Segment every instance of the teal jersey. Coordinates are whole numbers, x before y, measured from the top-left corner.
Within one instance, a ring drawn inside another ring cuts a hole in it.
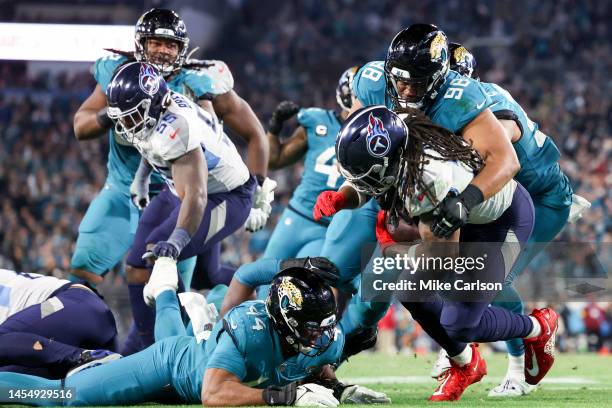
[[[479,82],[471,78],[465,77],[454,71],[449,71],[435,98],[427,107],[425,113],[434,123],[447,129],[457,134],[461,133],[462,129],[482,112],[494,103]],[[395,109],[394,103],[386,92],[386,82],[384,74],[384,61],[373,61],[364,65],[354,77],[352,85],[354,94],[363,106],[378,105],[383,105],[390,109]]]
[[[136,149],[124,142],[112,129],[109,133],[109,153],[107,165],[109,179],[114,183],[124,187],[128,189],[140,164],[140,155]],[[217,91],[210,76],[203,70],[183,69],[167,82],[170,89],[188,96],[195,101],[201,97],[208,95],[215,95]],[[105,93],[114,72],[119,66],[127,61],[126,57],[116,54],[98,59],[91,68],[95,79]],[[165,183],[158,173],[152,172],[151,183]]]
[[[307,151],[304,162],[304,169],[300,183],[294,192],[289,204],[296,211],[310,218],[318,195],[324,190],[337,190],[344,181],[337,168],[335,153],[335,141],[341,126],[339,118],[333,110],[326,110],[318,108],[308,108],[299,110],[297,118],[299,125],[305,129],[307,137]]]
[[[504,117],[515,117],[518,125],[521,130],[521,138],[513,144],[521,166],[520,172],[514,177],[527,189],[535,202],[541,202],[556,208],[566,207],[571,205],[573,191],[567,178],[562,171],[558,163],[561,154],[554,142],[545,134],[540,131],[537,124],[530,119],[521,107],[505,89],[493,83],[481,83],[494,104],[489,107],[493,112]]]

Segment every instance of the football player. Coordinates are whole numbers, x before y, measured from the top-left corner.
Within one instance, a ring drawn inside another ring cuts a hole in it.
[[[507,265],[511,265],[516,258],[503,252],[502,244],[508,242],[526,243],[533,226],[533,207],[529,195],[521,185],[511,179],[494,195],[467,210],[462,206],[461,201],[456,201],[459,214],[469,212],[461,229],[457,231],[452,223],[433,224],[448,197],[459,197],[486,167],[486,163],[472,146],[442,127],[434,125],[420,110],[409,108],[399,108],[405,121],[384,106],[377,105],[359,109],[347,119],[338,137],[336,148],[341,171],[350,185],[343,187],[348,202],[357,205],[364,200],[359,196],[373,196],[379,198],[388,212],[409,221],[417,217],[420,236],[425,242],[500,243],[487,245],[487,258],[482,274],[495,282],[503,281]],[[505,309],[488,305],[498,291],[493,290],[478,293],[478,298],[467,301],[443,298],[437,293],[421,293],[419,298],[402,302],[427,333],[448,352],[451,363],[430,401],[458,400],[467,386],[480,380],[486,373],[486,365],[475,346],[468,342],[489,342],[522,337],[527,346],[526,359],[537,361],[540,370],[527,377],[528,383],[537,384],[551,367],[554,360],[554,344],[558,322],[558,315],[550,308],[536,310],[529,316],[511,312]],[[416,254],[415,246],[408,253]]]
[[[560,168],[558,162],[560,154],[553,140],[539,130],[537,123],[531,121],[521,107],[506,90],[495,84],[481,82],[482,86],[494,103],[490,108],[493,113],[502,124],[518,156],[521,168],[515,177],[528,191],[533,201],[535,212],[534,229],[528,243],[546,243],[552,241],[567,222],[572,204],[581,212],[589,206],[582,197],[574,196],[570,181]],[[513,339],[506,342],[509,355],[509,365],[506,375],[501,384],[490,391],[489,397],[508,397],[526,395],[536,388],[525,381],[525,371],[524,346],[520,339]],[[505,280],[504,290],[493,303],[518,313],[523,313],[522,302],[519,295],[511,286],[512,281],[543,248],[543,245],[528,245]],[[450,43],[449,48],[451,69],[463,75],[477,79],[476,62],[474,57],[462,44]],[[441,360],[432,372],[432,376],[438,377],[448,365],[447,357],[444,353]],[[529,370],[534,370],[529,360]]]
[[[105,186],[90,205],[79,227],[79,234],[71,263],[74,276],[96,283],[102,282],[102,275],[121,260],[132,244],[140,213],[139,209],[148,203],[149,194],[157,193],[164,183],[160,175],[152,174],[150,186],[131,185],[140,162],[140,154],[114,132],[112,123],[107,113],[107,98],[105,91],[113,74],[120,65],[135,60],[152,63],[162,72],[172,90],[183,93],[203,108],[220,118],[248,142],[248,162],[250,171],[258,178],[256,201],[261,204],[272,198],[270,192],[262,189],[267,171],[268,146],[263,128],[248,104],[233,89],[233,78],[227,65],[221,61],[195,61],[187,60],[189,40],[184,22],[174,11],[165,9],[152,9],[141,16],[135,27],[135,53],[118,52],[96,61],[92,69],[97,85],[92,93],[79,108],[74,117],[74,131],[78,140],[87,140],[99,137],[107,131],[109,135],[108,175]],[[128,266],[126,270],[133,313],[152,322],[155,317],[142,301],[142,292],[147,276],[141,276]],[[216,262],[205,267],[207,273],[218,281],[229,281],[230,277],[220,276],[226,269],[220,270],[217,254],[219,250],[218,245],[209,250],[211,255],[205,258]],[[253,208],[247,226],[252,229],[261,228],[268,215],[260,208]],[[194,259],[180,263],[181,276],[185,286],[189,287],[195,263]],[[145,333],[148,338],[152,338],[152,333]]]
[[[148,277],[146,257],[156,258],[164,256],[182,260],[204,253],[243,225],[250,212],[253,192],[257,183],[243,162],[234,145],[223,132],[219,132],[218,125],[213,116],[182,95],[169,90],[164,79],[152,64],[133,62],[121,66],[113,76],[107,90],[109,106],[108,114],[115,123],[115,133],[141,153],[142,159],[133,183],[143,187],[149,184],[150,173],[155,169],[167,182],[167,186],[146,206],[140,219],[132,247],[126,262],[139,275]],[[154,327],[150,321],[149,332]]]
[[[158,338],[155,344],[143,351],[109,364],[82,371],[62,382],[10,373],[0,373],[0,386],[8,388],[44,388],[74,390],[74,398],[63,403],[67,405],[123,405],[151,401],[165,402],[172,400],[184,403],[201,403],[207,406],[276,405],[315,406],[337,406],[339,402],[331,389],[312,383],[299,385],[298,381],[319,373],[324,366],[337,361],[344,342],[343,334],[335,320],[336,305],[332,289],[312,272],[302,268],[291,268],[281,272],[273,281],[267,300],[246,302],[234,308],[214,325],[206,341],[198,341],[194,336],[186,336],[182,327],[177,325],[172,337]],[[155,264],[151,281],[158,314],[158,324],[165,325],[181,320],[176,294],[177,280],[175,260],[162,256]],[[19,401],[35,405],[45,404],[39,398]]]
[[[49,378],[64,378],[67,373],[73,373],[93,365],[97,365],[121,358],[119,354],[113,353],[117,346],[117,331],[113,314],[99,295],[86,286],[63,279],[31,273],[18,273],[10,270],[0,269],[0,341],[0,371],[6,371],[37,375]]]
[[[304,156],[304,170],[300,183],[294,192],[288,206],[284,211],[267,245],[263,258],[285,259],[293,257],[316,256],[320,253],[329,221],[326,217],[315,221],[312,215],[312,209],[320,192],[329,189],[337,190],[343,181],[336,165],[334,144],[336,136],[351,107],[352,101],[351,82],[359,67],[353,66],[342,73],[336,89],[336,98],[341,110],[339,114],[335,111],[316,108],[300,108],[295,103],[287,101],[281,102],[274,111],[268,129],[268,136],[270,148],[269,169],[275,170],[294,164]],[[283,124],[297,113],[298,126],[290,138],[281,143],[278,138]]]

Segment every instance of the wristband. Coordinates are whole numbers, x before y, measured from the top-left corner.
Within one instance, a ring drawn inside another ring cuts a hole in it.
[[[108,129],[113,125],[113,121],[108,115],[107,111],[107,107],[104,107],[96,113],[96,120],[98,124],[103,128],[101,129]]]
[[[472,184],[468,184],[468,185],[463,191],[460,195],[460,197],[468,211],[484,201],[484,195],[480,189],[476,186]]]
[[[191,238],[187,231],[182,228],[175,228],[170,236],[167,241],[173,245],[177,248],[179,253],[180,253],[185,246],[190,242]]]
[[[269,386],[263,390],[263,399],[267,405],[272,406],[286,406],[293,405],[295,402],[297,394],[297,386],[296,382],[293,382],[284,386]]]
[[[261,187],[263,184],[266,178],[267,177],[258,174],[256,176],[255,174],[256,181],[257,179],[257,184]]]

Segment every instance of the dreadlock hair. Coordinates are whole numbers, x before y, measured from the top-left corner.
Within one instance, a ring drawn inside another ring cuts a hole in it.
[[[458,161],[464,163],[476,173],[483,167],[483,160],[479,153],[473,149],[472,144],[445,128],[435,124],[420,110],[406,107],[395,111],[403,119],[408,128],[409,132],[407,148],[402,153],[399,177],[401,181],[398,191],[402,208],[407,199],[412,199],[417,191],[425,194],[434,205],[438,204],[437,200],[422,179],[423,169],[430,159],[446,161]],[[427,153],[426,149],[432,149],[436,154]]]

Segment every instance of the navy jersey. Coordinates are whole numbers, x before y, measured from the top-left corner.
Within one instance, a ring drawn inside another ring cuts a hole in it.
[[[140,164],[140,155],[134,147],[130,146],[111,130],[109,136],[108,176],[115,183],[128,189]],[[201,70],[182,69],[167,82],[170,89],[188,96],[195,100],[205,96],[214,95],[227,91],[225,84],[215,85],[207,70]],[[92,68],[94,77],[104,93],[117,67],[127,61],[126,57],[117,54],[97,59]],[[151,183],[164,183],[159,175],[154,173],[151,177]],[[225,64],[221,63],[224,73],[226,69]],[[229,68],[226,73],[229,75]]]
[[[521,107],[506,90],[496,84],[488,83],[481,83],[494,104],[489,107],[499,117],[507,120],[511,116],[515,117],[518,125],[521,130],[521,138],[513,144],[521,166],[521,170],[515,177],[527,190],[535,202],[540,202],[555,208],[564,208],[571,205],[573,191],[567,178],[560,168],[558,161],[560,157],[560,153],[554,142],[546,135],[540,131],[537,124],[530,119]]]
[[[333,110],[325,110],[318,108],[308,108],[299,110],[297,118],[298,122],[306,131],[308,149],[305,157],[304,168],[300,184],[296,189],[290,201],[290,205],[300,213],[310,218],[318,195],[324,190],[337,190],[344,181],[339,172],[335,155],[335,141],[341,126],[340,120]]]

